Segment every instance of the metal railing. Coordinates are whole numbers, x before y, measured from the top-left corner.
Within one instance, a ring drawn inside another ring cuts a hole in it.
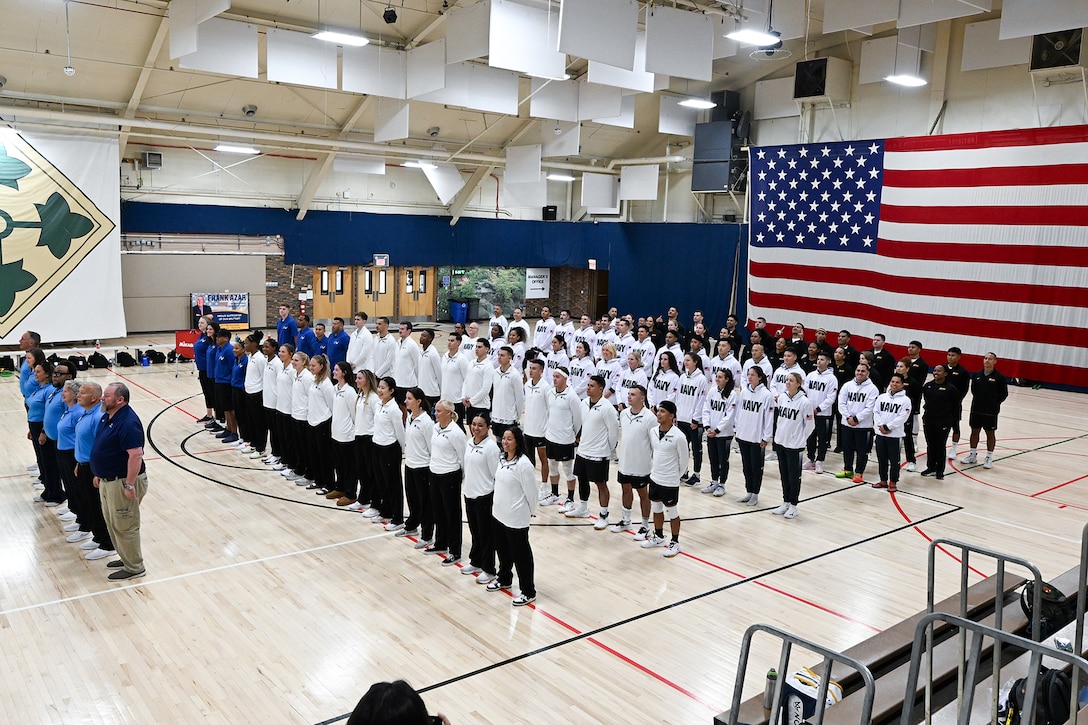
[[[822,725],[826,706],[827,693],[832,671],[831,664],[837,662],[852,668],[859,673],[863,680],[864,694],[859,723],[865,725],[869,724],[875,693],[874,678],[867,666],[855,659],[769,625],[756,623],[748,628],[743,636],[728,724],[737,725],[742,698],[742,691],[747,669],[752,639],[756,632],[764,632],[782,640],[777,670],[779,674],[775,682],[768,723],[778,723],[782,709],[784,681],[789,672],[789,660],[794,645],[823,656],[822,671],[816,697],[816,708],[814,716],[808,720],[815,725]]]

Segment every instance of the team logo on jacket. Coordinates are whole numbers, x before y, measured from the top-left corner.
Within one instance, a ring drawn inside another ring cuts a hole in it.
[[[17,327],[115,228],[114,223],[68,178],[19,135],[0,136],[0,337],[4,337]]]

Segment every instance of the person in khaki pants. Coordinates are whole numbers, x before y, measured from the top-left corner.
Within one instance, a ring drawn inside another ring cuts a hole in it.
[[[110,535],[120,560],[111,562],[106,566],[117,570],[108,575],[109,580],[120,581],[144,576],[146,572],[143,559],[140,538],[140,505],[147,491],[147,481],[143,459],[144,433],[142,422],[129,404],[130,392],[124,383],[112,383],[106,387],[102,397],[101,408],[104,414],[100,422],[91,453],[91,469],[95,477],[94,484],[99,490],[103,512]]]

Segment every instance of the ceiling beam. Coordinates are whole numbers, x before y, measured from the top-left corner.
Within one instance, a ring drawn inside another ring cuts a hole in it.
[[[477,167],[466,183],[462,188],[455,196],[448,207],[451,217],[450,226],[456,225],[476,190],[485,178],[492,173],[495,167],[490,166]]]
[[[163,16],[160,20],[158,27],[123,115],[124,119],[132,119],[138,109],[155,63],[161,51],[162,46],[167,36],[168,22],[167,16]],[[119,154],[123,160],[128,140],[129,134],[127,130],[128,125],[122,123],[119,139]]]
[[[324,180],[332,166],[340,147],[333,147],[316,163],[299,194],[296,204],[298,210],[296,219],[301,222],[305,217],[320,185]],[[339,136],[341,140],[345,139],[373,103],[374,96],[366,96],[358,104],[342,127]]]

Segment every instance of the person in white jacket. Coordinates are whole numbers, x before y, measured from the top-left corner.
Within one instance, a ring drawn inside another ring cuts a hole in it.
[[[369,367],[375,374],[378,379],[393,375],[393,368],[397,350],[397,341],[389,332],[389,318],[382,316],[376,322],[377,335],[373,337],[370,347]]]
[[[556,495],[556,501],[565,501],[560,513],[564,513],[573,500],[576,480],[573,469],[577,432],[581,429],[583,408],[577,396],[568,387],[569,371],[559,367],[553,374],[553,387],[547,395],[548,405],[548,415],[545,433],[545,444],[549,469],[549,478],[552,494]],[[567,485],[567,499],[559,499],[559,482],[561,466]]]
[[[701,358],[696,352],[687,352],[683,359],[684,370],[679,379],[676,406],[677,411],[676,424],[686,436],[691,448],[693,467],[691,476],[685,468],[683,482],[690,487],[700,484],[700,474],[702,463],[702,429],[701,420],[707,385]]]
[[[733,375],[729,368],[720,368],[715,373],[714,384],[709,387],[706,395],[702,417],[702,422],[706,430],[708,455],[711,469],[711,479],[701,492],[719,497],[725,495],[725,486],[729,473],[729,459],[734,433],[734,425],[738,396]]]
[[[503,455],[496,470],[494,499],[492,513],[496,523],[496,546],[499,562],[497,577],[486,586],[488,591],[510,590],[513,570],[517,571],[520,593],[511,603],[516,607],[525,606],[535,601],[537,594],[535,583],[534,561],[529,541],[529,524],[538,502],[534,468],[525,455],[524,437],[520,428],[515,426],[506,430],[501,441]]]
[[[447,338],[447,352],[441,356],[441,398],[455,401],[458,425],[464,427],[465,406],[462,400],[465,379],[468,373],[469,365],[469,356],[461,351],[462,334],[452,331]]]
[[[420,349],[419,386],[430,401],[436,401],[441,398],[442,374],[442,362],[441,353],[434,347],[434,332],[430,330],[423,330],[420,334]]]
[[[359,311],[354,316],[355,329],[350,336],[347,357],[347,361],[351,363],[355,371],[369,368],[373,342],[372,335],[366,326],[368,318],[367,312]]]
[[[618,455],[618,469],[617,480],[621,487],[622,512],[620,521],[612,526],[610,531],[617,533],[631,530],[634,492],[638,494],[643,523],[635,535],[635,541],[643,541],[651,532],[650,520],[651,510],[648,487],[650,480],[652,441],[651,433],[658,425],[653,411],[646,407],[648,393],[644,387],[636,385],[628,391],[626,408],[619,414],[619,425],[621,433]]]
[[[269,453],[261,462],[268,465],[277,465],[280,461],[280,454],[284,445],[281,420],[277,409],[279,380],[281,374],[283,370],[283,363],[277,352],[278,347],[275,338],[269,337],[262,342],[262,348],[266,358],[265,369],[263,375],[262,402],[265,409],[265,417],[268,424],[270,441]]]
[[[747,383],[741,387],[735,419],[735,437],[739,445],[746,492],[737,502],[757,506],[764,470],[764,451],[772,439],[774,414],[774,397],[767,384],[767,374],[760,365],[750,367],[746,373]]]
[[[511,346],[502,346],[498,354],[499,367],[493,373],[493,388],[491,408],[492,416],[491,420],[492,432],[499,440],[505,428],[518,424],[524,408],[524,393],[522,371],[512,366],[513,352]]]
[[[656,414],[658,426],[651,431],[652,456],[649,491],[654,531],[641,544],[642,548],[666,547],[662,555],[669,559],[680,553],[680,517],[678,511],[679,490],[683,474],[687,470],[688,448],[686,435],[676,427],[676,405],[670,401],[662,401]],[[664,535],[664,522],[667,518],[670,523],[670,539],[667,544]]]
[[[614,457],[618,438],[618,414],[616,408],[603,398],[605,382],[600,376],[592,376],[587,388],[587,400],[580,402],[583,409],[579,442],[573,470],[578,481],[578,503],[568,503],[564,512],[568,518],[585,518],[589,517],[588,502],[592,483],[597,486],[600,509],[600,513],[594,528],[601,531],[608,526],[610,493],[608,487],[610,461]]]
[[[357,501],[359,479],[355,446],[355,414],[358,394],[351,364],[345,361],[339,361],[333,366],[334,394],[332,411],[331,434],[333,445],[333,464],[336,482],[334,490],[325,495],[327,499],[334,500],[338,506],[347,506]]]
[[[308,368],[310,360],[306,353],[296,351],[292,356],[290,366],[292,383],[290,396],[291,434],[294,439],[294,458],[291,462],[293,471],[281,472],[289,481],[295,481],[297,485],[306,486],[314,481],[306,476],[312,472],[314,450],[309,446],[309,430],[307,421],[309,400],[309,391],[313,384],[313,375]]]
[[[545,436],[548,414],[548,399],[547,394],[551,387],[544,378],[544,362],[539,359],[532,359],[527,366],[528,380],[523,384],[524,398],[524,435],[526,443],[526,455],[535,466],[537,457],[540,457],[540,471],[541,489],[539,499],[542,505],[551,505],[558,500],[548,500],[551,495],[548,489],[549,468],[547,458]]]
[[[294,420],[292,416],[294,383],[297,374],[294,368],[294,347],[289,343],[279,347],[278,355],[282,368],[276,380],[276,414],[281,436],[281,447],[277,456],[280,460],[272,465],[272,470],[291,481],[295,475],[294,466],[300,464],[300,456],[299,449],[301,442],[296,434]]]
[[[896,492],[900,473],[900,442],[904,435],[904,426],[912,411],[911,402],[904,389],[905,377],[898,373],[893,373],[889,381],[887,391],[877,398],[874,414],[875,449],[878,463],[879,481],[872,484],[873,488],[887,489],[891,492]]]
[[[493,384],[495,368],[488,358],[490,347],[490,342],[483,338],[478,338],[475,345],[475,359],[470,364],[466,375],[461,397],[466,410],[466,419],[470,420],[481,412],[485,412],[490,420],[490,392]]]
[[[502,452],[489,433],[489,422],[485,414],[481,414],[469,421],[469,437],[466,442],[464,458],[464,477],[463,490],[465,502],[465,510],[471,541],[468,566],[461,569],[463,574],[478,573],[476,583],[487,584],[496,579],[495,552],[495,529],[497,525],[492,515],[494,497],[495,477]]]
[[[611,400],[620,411],[625,407],[627,400],[627,391],[636,386],[648,387],[648,379],[644,368],[640,351],[633,349],[628,352],[626,364],[622,368],[616,393]]]
[[[808,439],[815,427],[813,407],[804,390],[804,375],[800,372],[790,372],[786,377],[784,390],[777,396],[776,411],[778,425],[774,435],[774,445],[776,449],[784,501],[772,513],[788,519],[796,518],[801,484],[802,456]]]
[[[307,477],[307,489],[316,491],[317,495],[326,495],[334,489],[331,428],[332,408],[335,393],[326,356],[319,354],[310,359],[309,370],[313,377],[308,390],[307,420],[308,432],[307,444],[310,449],[310,464]],[[301,480],[295,483],[301,485]]]
[[[377,477],[373,444],[373,423],[377,409],[381,407],[381,401],[377,393],[378,382],[372,371],[365,368],[356,372],[356,383],[359,394],[356,404],[355,419],[355,448],[359,478],[359,491],[357,504],[348,504],[349,509],[362,510],[363,516],[370,519],[381,514],[376,502],[380,502],[376,497]]]
[[[372,506],[380,512],[371,521],[384,524],[387,531],[396,531],[403,528],[404,487],[401,472],[401,460],[405,437],[403,421],[399,407],[395,399],[396,383],[392,377],[386,376],[379,381],[377,391],[381,404],[374,413],[372,446],[376,479],[376,490],[373,497]]]
[[[676,358],[672,352],[666,350],[658,355],[658,360],[655,373],[649,381],[648,390],[649,394],[648,401],[651,409],[655,411],[660,402],[664,400],[669,400],[675,403],[679,387],[679,374]]]
[[[396,532],[397,537],[413,536],[424,542],[433,542],[434,526],[434,511],[431,500],[430,473],[431,449],[434,421],[430,416],[428,400],[420,388],[414,386],[405,389],[405,403],[407,415],[404,421],[404,489],[409,513],[403,527]],[[427,546],[424,552],[445,555],[449,551]]]
[[[861,483],[870,450],[874,410],[879,391],[869,379],[869,365],[860,362],[855,368],[855,378],[843,384],[839,392],[838,403],[840,418],[840,440],[843,450],[844,469],[835,476],[841,478],[852,478],[854,483]]]
[[[570,373],[569,384],[580,399],[584,400],[586,396],[586,390],[589,378],[597,373],[597,367],[591,356],[590,342],[578,340],[575,344],[575,356],[570,362]]]
[[[830,442],[834,410],[838,394],[838,382],[833,370],[830,366],[831,356],[825,350],[817,354],[817,368],[806,375],[805,391],[813,405],[815,420],[815,427],[807,442],[807,459],[803,466],[803,470],[811,470],[818,474],[824,473],[823,465]]]
[[[461,521],[461,491],[464,474],[464,461],[466,449],[466,434],[456,423],[456,412],[454,402],[441,399],[435,406],[435,422],[431,432],[430,459],[430,498],[435,524],[435,545],[439,550],[446,549],[447,554],[441,566],[454,566],[461,560],[463,536]],[[475,568],[470,564],[462,570]],[[479,568],[467,573],[478,573]]]

